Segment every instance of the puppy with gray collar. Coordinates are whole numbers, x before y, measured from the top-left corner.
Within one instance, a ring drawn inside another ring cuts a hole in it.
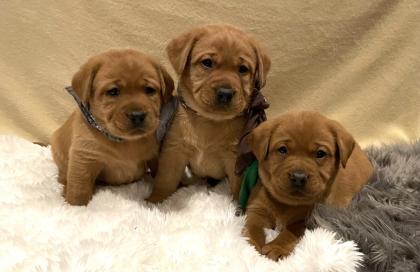
[[[59,171],[58,181],[64,185],[64,196],[67,202],[73,205],[86,205],[92,198],[96,182],[100,181],[112,185],[118,185],[136,181],[145,175],[150,161],[158,156],[159,144],[156,138],[156,131],[159,125],[160,111],[163,104],[171,98],[174,87],[172,79],[163,67],[149,56],[136,50],[126,49],[118,50],[114,49],[101,53],[90,58],[73,77],[71,86],[68,90],[78,102],[80,109],[75,110],[63,125],[55,131],[51,138],[52,154]]]

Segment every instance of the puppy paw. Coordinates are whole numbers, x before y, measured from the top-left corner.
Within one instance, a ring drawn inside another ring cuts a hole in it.
[[[157,204],[162,202],[168,198],[174,193],[175,193],[176,189],[174,190],[173,190],[166,188],[158,188],[154,187],[150,196],[145,199],[147,201],[152,203]]]
[[[80,206],[87,205],[91,199],[92,197],[92,195],[91,194],[87,195],[70,195],[67,193],[65,198],[67,202],[71,205]]]
[[[151,193],[153,194],[151,195],[147,198],[144,200],[151,203],[156,204],[163,202],[164,199],[165,198],[159,195]]]
[[[292,251],[281,246],[273,244],[268,244],[264,246],[263,245],[261,252],[269,258],[273,260],[274,261],[278,261],[278,259],[284,257],[288,256],[291,252]]]
[[[250,238],[249,243],[254,246],[255,250],[261,254],[263,254],[262,251],[262,247],[255,241],[251,239]]]

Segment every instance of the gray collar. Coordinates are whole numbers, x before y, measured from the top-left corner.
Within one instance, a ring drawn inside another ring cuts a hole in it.
[[[156,131],[156,136],[158,143],[162,142],[170,126],[175,115],[177,109],[180,102],[178,97],[176,96],[172,96],[170,100],[162,106],[162,108],[160,112],[160,120],[159,125]]]
[[[71,86],[67,86],[69,87],[65,87],[65,90],[74,98],[78,105],[81,111],[84,118],[92,128],[94,128],[100,132],[104,135],[110,140],[116,142],[121,142],[125,139],[115,136],[108,131],[100,125],[99,125],[89,109],[89,106],[82,102],[75,92]]]
[[[104,135],[110,140],[116,142],[121,142],[125,140],[112,134],[100,125],[99,125],[89,109],[89,106],[82,102],[75,92],[71,86],[69,86],[64,88],[76,101],[81,111],[84,118],[92,128],[96,129]],[[178,105],[178,98],[174,95],[168,102],[163,105],[160,114],[160,120],[159,125],[156,131],[156,138],[159,143],[162,141],[171,123]]]

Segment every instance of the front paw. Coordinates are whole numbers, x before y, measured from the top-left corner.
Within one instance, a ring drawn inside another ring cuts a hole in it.
[[[146,201],[151,203],[156,204],[163,202],[163,200],[166,198],[160,194],[154,193],[152,191],[152,193],[149,197],[145,199]]]
[[[66,191],[65,198],[66,200],[69,204],[79,206],[87,205],[92,198],[92,194],[70,194],[67,192]]]
[[[262,252],[262,248],[257,242],[252,239],[251,238],[248,242],[252,245],[254,246],[255,250],[261,254],[263,254]]]
[[[261,252],[269,258],[273,260],[273,261],[277,261],[279,258],[288,256],[291,252],[292,250],[285,248],[279,245],[273,244],[268,244],[264,246],[263,245]]]

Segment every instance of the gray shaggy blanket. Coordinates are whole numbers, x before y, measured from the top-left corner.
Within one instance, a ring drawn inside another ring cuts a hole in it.
[[[364,263],[359,271],[374,271],[383,272],[388,271],[403,272],[420,271],[420,140],[411,144],[403,144],[374,148],[370,148],[366,150],[375,168],[375,173],[369,184],[358,194],[354,198],[350,206],[345,209],[336,209],[322,205],[317,206],[308,222],[310,228],[319,226],[337,232],[343,239],[355,241],[359,246],[361,252],[365,254]]]

